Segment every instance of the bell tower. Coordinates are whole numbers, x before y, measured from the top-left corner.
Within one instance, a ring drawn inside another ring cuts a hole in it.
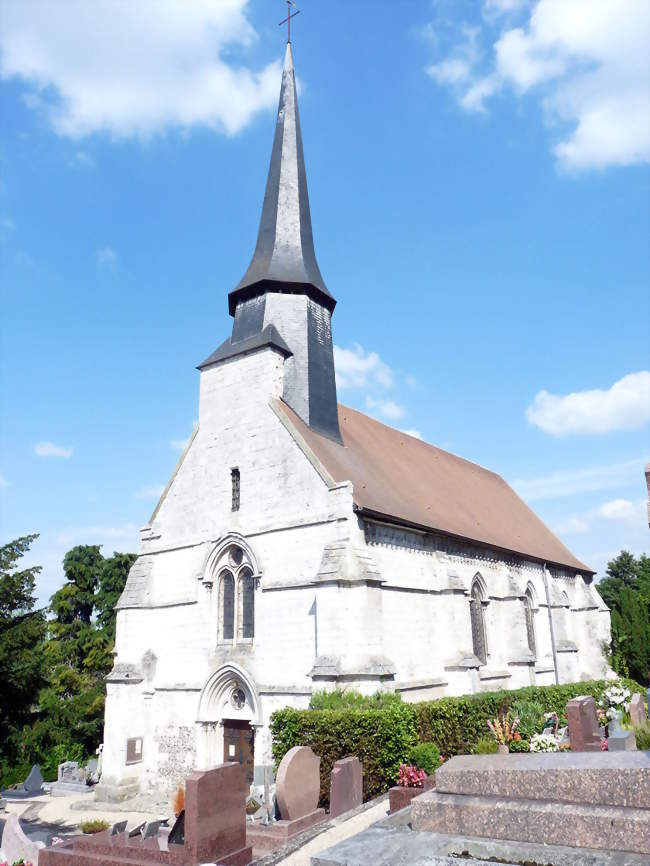
[[[229,312],[234,318],[232,335],[199,369],[233,356],[267,345],[274,345],[285,353],[283,399],[312,429],[340,442],[331,327],[331,318],[336,302],[328,290],[318,267],[314,248],[291,44],[287,42],[275,134],[256,246],[252,259],[244,276],[229,296]]]

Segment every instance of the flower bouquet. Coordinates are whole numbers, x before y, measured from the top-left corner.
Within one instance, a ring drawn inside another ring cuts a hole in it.
[[[491,732],[499,746],[499,752],[505,754],[509,753],[509,745],[513,740],[517,741],[521,740],[521,734],[516,730],[520,722],[518,718],[511,720],[509,712],[504,715],[495,717],[493,720],[488,720],[487,724]]]

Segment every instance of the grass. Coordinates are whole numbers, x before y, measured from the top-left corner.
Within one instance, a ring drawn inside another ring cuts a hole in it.
[[[79,826],[83,834],[95,834],[109,828],[110,824],[106,821],[102,819],[90,819],[82,822]]]

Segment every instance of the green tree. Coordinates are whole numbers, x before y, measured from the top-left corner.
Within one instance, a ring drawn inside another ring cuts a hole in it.
[[[611,622],[612,638],[610,656],[612,665],[617,672],[631,677],[641,683],[647,683],[650,676],[650,557],[643,554],[637,559],[628,551],[623,551],[608,563],[606,575],[598,585],[599,592],[611,611]]]
[[[19,570],[19,562],[28,551],[32,543],[38,536],[34,534],[13,540],[0,548],[0,761],[15,760],[18,749],[17,737],[21,729],[37,716],[36,698],[45,681],[44,651],[45,619],[43,611],[35,609],[36,601],[34,594],[36,577],[42,568],[35,566]]]

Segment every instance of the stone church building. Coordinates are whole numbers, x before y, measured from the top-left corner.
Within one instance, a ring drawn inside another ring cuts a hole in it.
[[[251,781],[271,762],[269,720],[274,710],[287,706],[307,707],[313,690],[346,686],[369,694],[379,689],[399,691],[405,700],[417,701],[464,693],[600,677],[605,669],[600,646],[609,636],[609,613],[594,587],[592,569],[577,560],[498,475],[337,403],[330,320],[336,303],[321,274],[315,257],[291,49],[288,43],[272,154],[256,248],[245,276],[228,297],[233,334],[200,364],[200,420],[141,538],[141,548],[118,604],[115,664],[108,678],[102,784],[98,796],[121,797],[140,789],[173,785],[190,771],[230,759],[244,762]]]

